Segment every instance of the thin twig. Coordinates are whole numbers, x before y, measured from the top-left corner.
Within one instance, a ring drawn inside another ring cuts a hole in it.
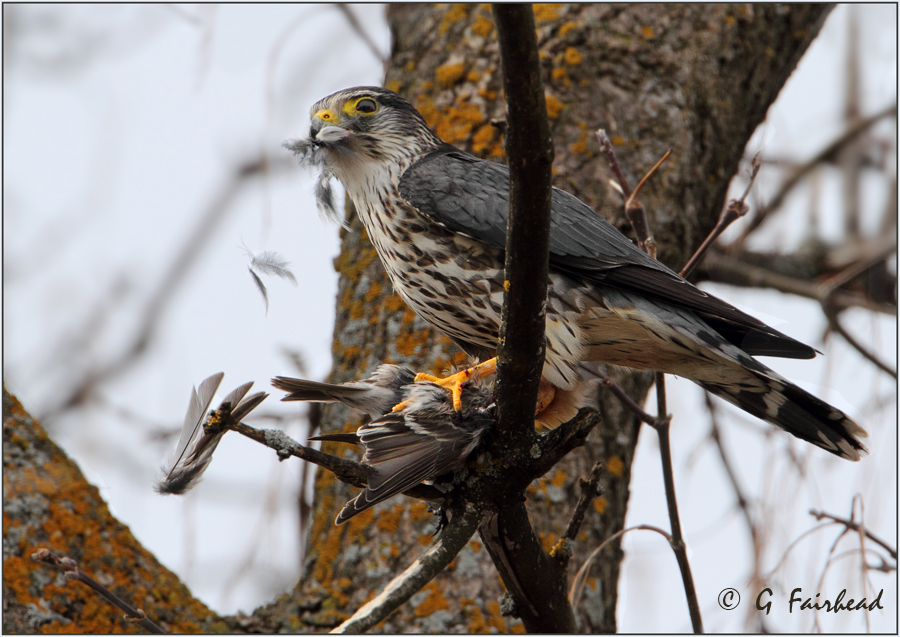
[[[601,474],[603,470],[603,463],[598,461],[592,468],[589,479],[581,481],[582,494],[579,499],[574,510],[563,537],[569,540],[575,540],[579,529],[584,519],[588,506],[599,493],[599,485]]]
[[[861,528],[859,524],[852,520],[848,520],[822,511],[812,509],[808,512],[819,521],[827,519],[839,524],[843,525],[852,531],[861,532]],[[880,546],[887,551],[894,560],[898,560],[898,554],[897,549],[893,548],[883,540],[874,535],[867,528],[864,531],[866,537]]]
[[[681,573],[693,629],[695,633],[702,633],[703,629],[698,600],[687,555],[686,547],[682,535],[674,487],[674,478],[669,440],[669,431],[670,419],[667,414],[664,376],[663,372],[656,372],[655,377],[658,410],[656,419],[649,415],[609,379],[605,378],[604,383],[642,420],[655,428],[659,436],[661,460],[662,464],[667,504],[672,532],[670,543],[675,553]],[[655,243],[650,235],[643,206],[635,202],[638,190],[669,155],[668,151],[662,158],[641,180],[638,188],[631,192],[618,164],[614,151],[604,131],[597,131],[601,147],[611,166],[616,165],[614,172],[626,197],[626,213],[635,232],[639,247],[655,259]],[[738,207],[744,208],[742,199]]]
[[[104,598],[107,602],[126,613],[124,619],[129,622],[135,623],[151,633],[158,634],[166,634],[166,631],[147,618],[143,610],[134,608],[97,581],[90,577],[79,568],[76,561],[68,557],[59,557],[46,548],[43,548],[31,555],[31,560],[56,567],[63,571],[66,581],[78,581],[86,585]]]
[[[753,159],[749,183],[741,198],[730,200],[723,210],[716,225],[679,273],[683,277],[687,277],[706,254],[717,239],[733,222],[742,217],[749,211],[749,207],[745,202],[760,168],[758,156]]]
[[[892,377],[896,380],[898,379],[898,372],[882,361],[854,338],[841,324],[839,318],[839,313],[834,309],[823,303],[823,311],[828,321],[830,328],[839,334],[844,340],[861,354],[865,358],[871,362],[877,367]]]
[[[855,125],[849,128],[835,140],[814,157],[793,173],[785,182],[779,191],[765,208],[759,209],[755,217],[750,220],[741,236],[731,245],[735,247],[742,245],[750,234],[755,231],[772,212],[781,206],[787,196],[807,174],[824,162],[834,160],[840,150],[873,125],[885,117],[896,116],[897,108],[895,104],[871,116],[858,121]]]
[[[897,316],[897,306],[893,304],[876,302],[859,293],[842,290],[831,291],[820,284],[780,274],[713,250],[706,256],[704,269],[710,281],[745,287],[762,288],[770,288],[783,292],[813,299],[821,303],[826,301],[837,309],[856,307],[893,316]]]
[[[654,427],[659,435],[660,448],[667,504],[670,519],[672,534],[671,544],[675,553],[681,573],[693,629],[696,634],[704,633],[698,599],[682,534],[676,498],[669,436],[671,419],[666,412],[666,405],[663,373],[657,371],[656,376],[658,405],[659,411]]]
[[[300,444],[279,430],[267,429],[256,429],[241,422],[229,423],[231,430],[275,450],[281,460],[292,456],[313,463],[330,471],[340,480],[353,486],[362,487],[366,485],[369,474],[368,470],[359,463],[343,459]]]
[[[710,437],[714,442],[727,475],[734,491],[737,503],[743,514],[749,530],[756,555],[757,563],[760,557],[760,550],[758,532],[749,508],[749,503],[738,482],[737,477],[731,462],[726,453],[721,437],[716,416],[716,408],[708,392],[704,392],[706,404],[710,414],[711,422],[711,430]]]
[[[612,172],[622,190],[623,197],[626,199],[631,196],[631,189],[619,163],[611,141],[604,129],[599,129],[596,134],[600,150],[606,157]]]
[[[642,524],[623,529],[613,534],[598,546],[585,561],[579,569],[574,578],[569,593],[569,600],[573,607],[577,607],[583,592],[584,586],[587,580],[587,575],[594,559],[611,542],[629,532],[637,530],[646,530],[655,532],[663,536],[669,543],[672,547],[672,538],[670,534],[659,528],[654,526]]]
[[[656,422],[656,418],[645,411],[612,379],[600,373],[598,375],[601,379],[603,384],[630,410],[643,422],[652,426]]]

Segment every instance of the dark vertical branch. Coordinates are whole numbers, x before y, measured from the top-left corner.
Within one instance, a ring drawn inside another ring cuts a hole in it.
[[[566,567],[543,551],[528,518],[523,500],[501,507],[497,513],[489,515],[479,528],[481,538],[505,584],[514,604],[512,613],[522,619],[524,626],[529,633],[574,633],[576,629],[575,617],[567,595]]]
[[[498,429],[501,439],[522,440],[533,431],[534,411],[543,363],[545,311],[549,258],[549,239],[553,150],[541,77],[533,13],[530,5],[498,4],[492,7],[497,28],[503,74],[503,84],[508,110],[508,128],[506,146],[510,170],[510,206],[505,267],[505,293],[499,345],[498,379],[496,393],[500,414]]]
[[[498,353],[498,378],[495,389],[500,415],[496,438],[514,457],[519,451],[525,461],[534,436],[534,412],[544,359],[545,305],[547,294],[553,151],[540,70],[533,12],[530,5],[496,5],[492,7],[497,29],[508,114],[506,146],[510,170],[510,205],[506,247],[504,297]],[[574,614],[567,598],[566,568],[544,552],[525,511],[523,494],[512,491],[494,511],[489,513],[480,528],[481,536],[515,606],[511,612],[521,618],[528,632],[572,633],[576,627]]]

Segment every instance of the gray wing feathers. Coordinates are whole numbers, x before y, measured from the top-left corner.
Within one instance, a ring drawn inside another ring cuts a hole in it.
[[[715,329],[732,342],[751,354],[803,358],[814,358],[815,350],[771,328],[727,303],[700,290],[659,262],[647,255],[587,205],[567,192],[553,188],[550,248],[550,268],[601,284],[641,293],[652,298],[697,312]],[[399,185],[400,195],[426,217],[454,231],[498,247],[505,247],[508,212],[508,167],[494,162],[484,161],[445,145],[414,164],[402,175]]]

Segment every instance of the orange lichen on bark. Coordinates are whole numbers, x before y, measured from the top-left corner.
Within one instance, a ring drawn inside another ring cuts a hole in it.
[[[556,534],[551,532],[539,532],[538,536],[542,547],[545,552],[549,554],[552,550],[557,540]]]
[[[439,34],[443,35],[453,24],[465,19],[467,16],[467,8],[465,4],[452,4],[443,16],[439,28]]]
[[[608,460],[607,465],[607,469],[609,473],[618,478],[622,476],[624,471],[625,466],[623,461],[619,457],[614,455]]]
[[[121,613],[84,585],[65,581],[54,568],[31,561],[30,555],[42,547],[74,559],[82,570],[137,607],[144,609],[150,619],[171,632],[200,632],[218,626],[222,620],[192,596],[185,586],[136,541],[127,527],[113,518],[95,487],[87,483],[76,464],[65,455],[13,397],[4,390],[3,452],[4,534],[4,628],[12,632],[76,632],[101,633],[142,632],[138,626],[122,622]],[[38,619],[17,609],[40,608],[46,616]]]
[[[365,296],[365,300],[367,303],[371,303],[381,296],[382,292],[382,286],[377,281],[373,281],[366,292]]]
[[[405,303],[401,297],[396,293],[392,293],[384,302],[384,306],[387,311],[391,313],[395,313],[405,306]]]
[[[608,503],[606,497],[600,496],[595,498],[593,502],[593,506],[595,510],[598,514],[604,514]]]
[[[366,541],[366,531],[373,522],[376,513],[372,507],[350,518],[346,523],[347,529],[347,538],[356,543],[361,543]]]
[[[551,80],[561,83],[565,88],[571,88],[571,80],[569,79],[567,70],[563,67],[555,67],[551,72]]]
[[[462,597],[460,600],[460,608],[468,619],[468,632],[471,634],[483,634],[489,632],[489,627],[486,619],[484,615],[473,599]]]
[[[365,315],[365,308],[361,300],[356,299],[351,305],[350,310],[350,318],[353,320],[357,320],[362,319]]]
[[[480,12],[476,16],[473,24],[471,28],[473,34],[482,37],[487,37],[493,32],[494,28],[493,21]]]
[[[578,23],[573,21],[568,21],[561,25],[559,29],[559,36],[563,37],[578,26]]]
[[[560,4],[549,4],[541,3],[539,4],[534,4],[533,9],[535,21],[537,23],[558,19]]]
[[[489,614],[488,619],[488,623],[499,632],[505,632],[507,629],[506,624],[501,614],[501,608],[499,602],[492,600],[487,603],[487,609]]]
[[[450,105],[444,112],[439,114],[435,127],[435,132],[440,138],[449,143],[456,143],[468,140],[474,128],[485,122],[485,117],[480,108],[473,104],[464,101],[458,105]]]
[[[394,534],[398,530],[403,512],[403,507],[400,505],[396,505],[385,511],[380,511],[375,522],[376,528],[389,534]]]
[[[334,526],[332,522],[331,527],[325,533],[324,542],[319,542],[316,554],[316,562],[312,572],[312,577],[327,589],[330,588],[334,564],[343,546],[342,538],[344,531],[344,526]],[[320,510],[333,522],[335,512],[323,507]]]
[[[564,486],[568,476],[565,471],[561,469],[557,469],[554,474],[550,479],[550,483],[552,486],[560,488]]]
[[[485,124],[477,130],[472,139],[472,149],[474,153],[479,154],[489,147],[496,137],[497,131],[495,127],[489,124]]]
[[[644,38],[648,39],[652,39],[655,34],[653,28],[649,26],[645,26],[641,28],[641,34]]]
[[[449,606],[448,600],[441,592],[436,581],[432,580],[422,589],[430,593],[416,608],[414,613],[416,617],[426,617],[439,610],[447,610]]]
[[[438,67],[435,71],[435,78],[439,85],[448,88],[453,85],[463,77],[465,73],[465,66],[460,62],[448,63]]]
[[[564,60],[568,66],[574,66],[582,62],[582,57],[578,50],[574,47],[569,46],[566,50],[564,54]]]
[[[551,94],[547,94],[546,99],[548,118],[552,120],[558,119],[563,108],[563,104],[558,98]]]
[[[428,509],[427,504],[423,501],[416,500],[410,507],[409,510],[411,519],[416,522],[427,522],[433,518],[433,514]]]

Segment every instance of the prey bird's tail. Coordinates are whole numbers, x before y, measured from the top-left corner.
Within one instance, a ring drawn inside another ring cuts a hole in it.
[[[272,385],[288,393],[281,401],[341,402],[345,405],[367,412],[374,419],[391,411],[394,406],[402,400],[403,388],[414,382],[415,373],[404,367],[388,364],[384,364],[379,366],[369,378],[361,381],[353,381],[341,384],[331,384],[280,376],[272,378]]]
[[[723,370],[723,383],[694,380],[710,393],[722,398],[755,416],[780,428],[803,440],[809,442],[845,459],[857,461],[868,452],[859,439],[867,437],[868,433],[842,412],[785,379],[751,358],[753,368],[745,366]],[[742,377],[737,381],[731,377],[738,374]]]

